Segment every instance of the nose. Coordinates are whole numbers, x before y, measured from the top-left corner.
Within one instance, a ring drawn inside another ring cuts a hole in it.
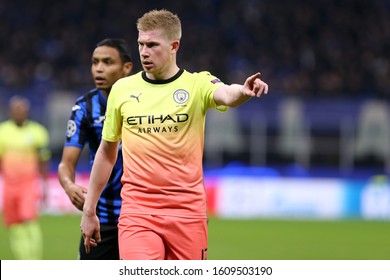
[[[147,47],[145,45],[143,46],[139,46],[139,51],[141,56],[143,57],[147,57],[149,56],[147,51]]]
[[[100,62],[99,62],[95,64],[95,70],[98,72],[102,72],[104,69],[104,63]]]

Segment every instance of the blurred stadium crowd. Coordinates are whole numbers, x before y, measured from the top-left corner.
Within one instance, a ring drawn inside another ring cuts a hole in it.
[[[108,36],[125,37],[130,43],[137,63],[137,53],[135,20],[144,12],[153,8],[168,8],[179,14],[183,22],[183,39],[180,53],[181,65],[190,70],[208,69],[228,82],[240,81],[249,73],[259,70],[264,73],[264,77],[272,86],[272,91],[302,96],[323,95],[331,96],[344,95],[352,96],[366,94],[373,96],[388,96],[390,92],[390,0],[316,0],[283,0],[279,1],[241,0],[132,1],[126,0],[107,1],[99,0],[36,1],[18,0],[1,0],[0,5],[0,84],[2,91],[10,89],[49,87],[64,89],[83,89],[92,87],[89,69],[90,52],[95,43]]]
[[[260,70],[270,86],[271,98],[295,97],[306,100],[310,99],[347,100],[343,106],[356,99],[373,99],[386,100],[390,95],[390,0],[297,0],[268,1],[264,0],[187,0],[183,1],[127,0],[106,1],[102,0],[71,0],[63,1],[41,0],[37,1],[19,0],[1,0],[0,8],[0,117],[4,117],[7,97],[16,93],[29,96],[39,113],[40,120],[47,123],[48,119],[41,112],[47,112],[47,101],[54,91],[80,95],[94,86],[90,73],[90,55],[96,43],[106,37],[123,37],[129,42],[135,65],[134,73],[141,69],[138,58],[136,20],[145,12],[151,9],[167,8],[180,16],[183,27],[183,36],[178,57],[180,66],[190,71],[208,70],[228,83],[241,82],[249,74]],[[322,113],[321,121],[331,116],[336,124],[340,118],[331,112],[319,112],[325,107],[313,107],[314,114]],[[264,106],[264,112],[273,121],[273,108],[267,101],[255,106]],[[60,132],[60,142],[63,136],[63,126],[53,124]],[[340,107],[338,111],[346,113],[346,107]],[[39,110],[44,106],[46,111]],[[57,112],[55,107],[51,112]]]

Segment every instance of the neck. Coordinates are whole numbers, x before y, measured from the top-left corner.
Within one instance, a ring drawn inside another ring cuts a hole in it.
[[[106,89],[101,89],[102,93],[105,98],[108,98],[109,92],[110,94],[111,87]]]
[[[14,120],[15,124],[19,127],[23,126],[26,120]]]

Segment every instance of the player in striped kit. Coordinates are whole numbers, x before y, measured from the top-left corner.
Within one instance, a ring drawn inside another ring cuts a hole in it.
[[[133,65],[128,47],[123,39],[109,38],[97,44],[92,56],[91,70],[96,87],[86,94],[78,98],[73,107],[67,126],[66,138],[61,161],[58,167],[59,180],[69,198],[77,209],[82,210],[87,190],[84,186],[78,185],[75,180],[76,167],[84,147],[88,143],[90,154],[90,165],[94,162],[95,155],[100,143],[107,101],[113,82],[130,74]],[[113,168],[108,181],[99,199],[96,210],[100,220],[100,228],[102,235],[101,247],[92,249],[91,253],[86,255],[82,237],[79,248],[79,259],[119,259],[118,246],[118,236],[117,225],[121,204],[120,192],[122,187],[121,178],[123,172],[121,146],[117,150],[118,158]]]

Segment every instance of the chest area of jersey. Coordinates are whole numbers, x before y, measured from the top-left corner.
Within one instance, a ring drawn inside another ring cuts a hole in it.
[[[191,96],[189,92],[185,90],[165,91],[157,91],[138,93],[130,93],[127,100],[123,104],[121,112],[124,123],[128,126],[135,127],[177,125],[184,125],[196,114],[197,108],[196,100]]]
[[[27,150],[35,147],[37,142],[37,138],[35,134],[32,130],[26,129],[9,129],[6,134],[10,136],[5,138],[4,139],[4,143],[5,147],[9,149],[20,150]]]

